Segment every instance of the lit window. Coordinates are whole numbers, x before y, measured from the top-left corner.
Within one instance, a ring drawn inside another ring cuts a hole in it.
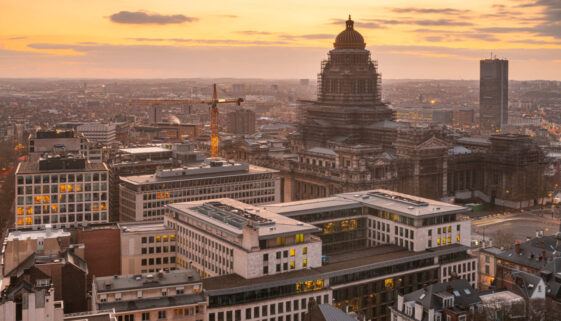
[[[307,247],[303,247],[302,250],[302,254],[305,254],[303,255],[307,254]]]
[[[23,207],[18,207],[17,210],[17,215],[23,215],[24,210]]]
[[[34,204],[41,204],[41,196],[35,196],[34,200]]]
[[[444,236],[442,239],[442,244],[446,244],[446,239]]]
[[[175,235],[173,234],[171,235],[170,236],[170,241],[175,241]]]
[[[307,259],[304,259],[302,262],[302,266],[305,267],[307,267]]]
[[[25,225],[31,225],[32,223],[32,218],[30,217],[26,217],[25,220]]]
[[[156,236],[156,242],[161,242],[161,236]]]
[[[460,243],[460,235],[458,234],[456,238],[458,243],[459,241]]]
[[[304,241],[304,234],[297,234],[296,237],[296,243],[303,243]]]
[[[448,231],[450,234],[451,230],[451,226],[448,226]]]
[[[44,195],[43,198],[43,203],[47,203],[46,204],[50,203],[50,196],[46,195]]]
[[[451,243],[451,238],[449,235],[447,242],[448,240],[448,243]]]
[[[440,245],[441,243],[441,241],[439,237],[437,240],[437,245]]]
[[[17,225],[23,225],[24,223],[24,219],[22,218],[18,218],[17,223]]]
[[[295,249],[291,249],[290,252],[290,256],[293,257],[295,256]]]
[[[62,193],[65,193],[66,191],[66,186],[65,184],[61,184],[59,187],[59,191]]]
[[[168,241],[168,235],[164,235],[163,237],[163,241],[166,242]]]
[[[296,262],[292,261],[290,263],[290,269],[295,269],[295,263]]]

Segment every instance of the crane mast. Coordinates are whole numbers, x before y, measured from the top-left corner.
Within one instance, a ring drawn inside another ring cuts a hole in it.
[[[216,84],[213,84],[213,96],[211,100],[189,100],[157,99],[137,99],[129,101],[131,105],[142,106],[150,106],[156,108],[163,106],[166,106],[182,104],[209,104],[210,120],[211,142],[211,157],[219,157],[219,134],[218,121],[219,115],[218,104],[222,104],[235,103],[239,106],[243,100],[242,98],[234,99],[218,99],[217,94]]]

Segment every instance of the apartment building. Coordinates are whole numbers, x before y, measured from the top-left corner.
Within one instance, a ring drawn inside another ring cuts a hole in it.
[[[39,159],[21,162],[18,166],[15,174],[16,184],[16,192],[15,221],[16,228],[29,227],[36,227],[46,224],[51,224],[56,227],[85,225],[92,223],[108,222],[108,167],[103,163],[91,163],[81,156],[59,155]]]
[[[92,311],[114,309],[118,321],[151,320],[204,321],[207,310],[207,302],[203,294],[201,279],[195,270],[185,269],[166,272],[160,272],[153,274],[124,275],[95,278],[92,285]]]
[[[165,205],[180,202],[185,202],[227,197],[240,200],[248,204],[260,204],[275,203],[280,201],[280,181],[273,176],[277,171],[257,166],[228,161],[218,158],[213,158],[193,166],[180,168],[159,170],[154,174],[121,177],[120,194],[120,213],[121,221],[151,221],[163,219]]]
[[[204,277],[223,275],[234,273],[246,279],[317,267],[321,266],[321,240],[311,234],[320,231],[314,226],[231,199],[216,199],[211,201],[199,201],[166,205],[167,214],[164,219],[164,225],[177,231],[177,261],[180,266],[194,268]]]
[[[176,269],[176,230],[165,226],[163,222],[130,222],[128,223],[119,223],[120,233],[121,255],[121,274],[131,274],[152,273],[160,271],[168,271]]]

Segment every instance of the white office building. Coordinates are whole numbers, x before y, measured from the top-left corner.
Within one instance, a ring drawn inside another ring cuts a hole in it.
[[[257,166],[234,162],[216,158],[188,167],[160,170],[153,174],[121,177],[120,192],[120,221],[132,221],[163,220],[164,205],[175,203],[204,200],[219,198],[233,198],[249,204],[266,204],[280,202],[280,181],[273,176],[277,171]]]
[[[210,201],[199,201],[186,203],[170,204],[166,207],[165,225],[177,231],[177,261],[180,266],[194,268],[204,277],[217,276],[235,273],[245,279],[250,279],[259,277],[321,266],[321,240],[311,234],[320,231],[314,226],[231,199],[217,199]]]
[[[101,143],[105,145],[109,145],[115,141],[116,137],[116,124],[91,123],[87,123],[77,126],[77,132],[83,134],[88,140]]]

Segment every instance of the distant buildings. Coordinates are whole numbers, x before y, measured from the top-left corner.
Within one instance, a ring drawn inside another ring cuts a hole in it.
[[[500,59],[484,59],[480,61],[480,127],[485,130],[492,132],[500,131],[502,127],[508,124],[508,60]]]
[[[144,175],[121,177],[120,194],[120,213],[122,221],[163,220],[164,206],[172,203],[201,200],[225,197],[233,198],[251,204],[262,204],[280,202],[280,181],[274,177],[275,170],[242,163],[230,162],[220,159],[209,159],[202,163],[193,164],[188,167],[160,170],[151,175]]]
[[[42,159],[21,162],[18,166],[16,172],[16,199],[15,216],[16,228],[29,227],[37,227],[43,224],[51,224],[61,226],[75,226],[93,223],[108,222],[108,169],[104,163],[91,163],[82,157],[58,156],[50,156]]]

